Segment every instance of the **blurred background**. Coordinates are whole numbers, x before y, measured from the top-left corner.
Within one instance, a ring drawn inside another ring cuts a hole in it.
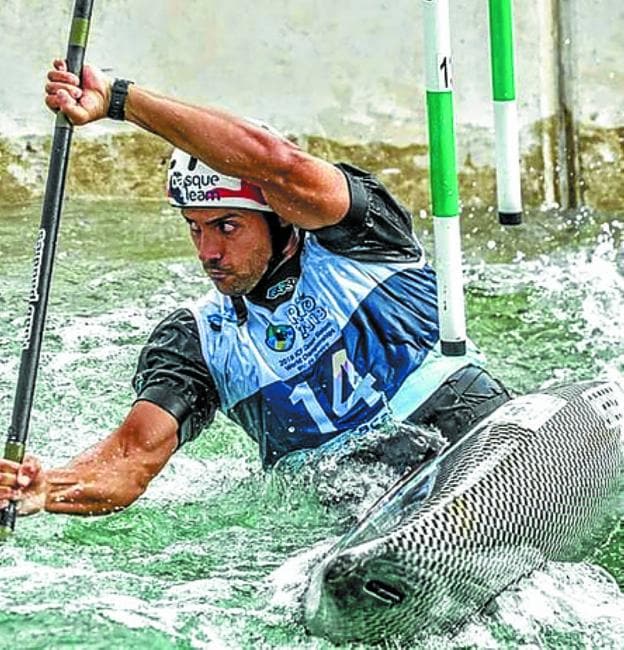
[[[421,4],[412,0],[348,0],[338,3],[328,0],[235,0],[224,4],[202,0],[109,0],[96,4],[87,59],[116,75],[196,103],[214,103],[245,115],[261,117],[297,139],[304,146],[333,158],[363,158],[391,179],[399,170],[410,175],[403,192],[411,207],[427,208],[427,163]],[[516,68],[526,204],[576,208],[583,204],[599,210],[622,209],[624,197],[620,191],[624,137],[624,40],[624,7],[615,0],[593,3],[576,0],[527,0],[516,4]],[[43,79],[52,58],[63,53],[72,3],[41,0],[4,0],[0,4],[1,52],[3,84],[0,94],[0,202],[19,201],[41,190],[42,152],[53,119],[41,104]],[[490,205],[494,195],[493,146],[487,12],[485,0],[452,0],[451,10],[458,147],[463,202],[468,206]],[[77,146],[81,162],[73,165],[70,183],[71,195],[157,197],[162,184],[158,169],[167,148],[151,137],[108,122],[82,129]]]

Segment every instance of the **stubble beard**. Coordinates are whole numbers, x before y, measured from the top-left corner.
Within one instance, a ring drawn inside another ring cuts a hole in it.
[[[227,274],[224,280],[211,279],[214,285],[219,292],[225,295],[234,297],[247,295],[256,287],[266,272],[268,267],[268,262],[262,265],[259,264],[252,266],[248,273],[240,275],[224,271]],[[205,271],[209,276],[211,271],[217,271],[220,269],[216,266],[203,265]]]

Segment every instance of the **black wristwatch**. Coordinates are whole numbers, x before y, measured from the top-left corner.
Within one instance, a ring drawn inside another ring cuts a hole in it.
[[[134,82],[124,79],[116,79],[112,85],[110,102],[107,115],[111,119],[124,121],[125,117],[125,109],[124,111],[129,86]]]

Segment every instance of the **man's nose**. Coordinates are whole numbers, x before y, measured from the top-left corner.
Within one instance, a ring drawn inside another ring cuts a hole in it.
[[[202,263],[217,261],[222,258],[222,251],[218,241],[207,233],[202,233],[199,243],[198,250],[198,257]]]

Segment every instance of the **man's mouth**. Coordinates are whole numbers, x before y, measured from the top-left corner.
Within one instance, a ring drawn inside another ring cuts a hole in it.
[[[219,281],[225,279],[228,274],[227,272],[221,269],[217,269],[205,268],[205,271],[211,280],[215,281]]]

